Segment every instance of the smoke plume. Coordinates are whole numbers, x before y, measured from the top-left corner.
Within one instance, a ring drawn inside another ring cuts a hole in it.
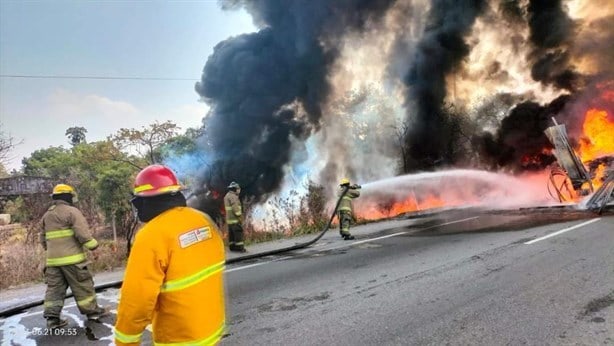
[[[247,195],[260,197],[278,189],[284,175],[284,165],[290,161],[293,149],[321,126],[322,108],[330,92],[328,77],[333,63],[339,54],[338,43],[343,34],[351,30],[360,30],[369,22],[375,20],[383,14],[392,1],[349,0],[335,1],[322,0],[312,1],[297,0],[289,1],[262,0],[234,2],[232,6],[245,8],[261,28],[258,32],[231,38],[219,43],[205,65],[201,81],[196,84],[196,91],[211,107],[211,111],[204,120],[205,140],[208,149],[215,156],[204,175],[204,183],[210,189],[223,192],[230,181],[235,180],[242,184]]]
[[[564,10],[562,0],[547,1],[537,0],[530,0],[528,7],[528,22],[530,30],[530,39],[535,48],[531,54],[530,59],[533,63],[531,73],[533,78],[546,84],[552,84],[559,88],[573,91],[577,89],[580,77],[570,64],[570,44],[573,40],[576,29],[575,23]]]
[[[526,9],[526,17],[529,30],[528,40],[531,47],[527,55],[527,62],[530,66],[531,77],[545,86],[560,90],[557,98],[545,97],[523,100],[512,107],[502,118],[496,131],[483,133],[474,137],[474,146],[490,168],[508,168],[513,171],[536,170],[544,169],[555,160],[549,150],[550,143],[542,132],[548,127],[553,125],[551,118],[555,117],[558,122],[566,125],[571,137],[572,145],[576,145],[582,135],[582,124],[585,112],[599,100],[600,91],[598,85],[611,80],[613,76],[611,64],[605,63],[604,57],[614,58],[614,47],[611,41],[614,37],[614,29],[603,25],[604,20],[613,19],[614,4],[599,3],[600,8],[590,8],[588,1],[576,7],[585,9],[584,17],[573,19],[566,4],[562,0],[550,1],[530,0]],[[598,107],[602,109],[612,108],[602,102]],[[601,10],[602,17],[592,17]]]
[[[337,179],[346,176],[361,183],[403,173],[452,167],[488,168],[513,172],[542,169],[554,160],[549,150],[550,144],[543,133],[553,117],[569,126],[571,144],[578,142],[586,109],[595,105],[596,94],[609,95],[614,77],[614,2],[606,0],[311,0],[223,1],[225,8],[243,8],[251,14],[260,30],[221,41],[205,64],[201,80],[196,85],[196,91],[212,110],[203,120],[204,134],[200,144],[206,158],[198,185],[218,198],[230,181],[238,181],[244,188],[244,193],[260,202],[308,174],[317,182],[333,188]]]
[[[486,3],[482,0],[433,0],[428,17],[428,22],[425,30],[414,54],[409,60],[411,65],[409,72],[404,78],[404,82],[409,88],[407,104],[411,127],[406,138],[406,143],[409,149],[411,163],[406,165],[418,169],[430,169],[438,165],[450,164],[453,158],[445,151],[449,146],[449,140],[451,132],[449,115],[444,112],[443,105],[447,92],[446,87],[446,76],[461,64],[462,59],[469,54],[469,46],[465,43],[464,38],[470,30],[476,18],[484,8]]]
[[[561,96],[547,105],[543,106],[535,102],[528,101],[517,104],[503,120],[494,137],[489,132],[475,138],[474,145],[491,169],[500,169],[505,167],[514,172],[520,172],[530,170],[540,170],[556,160],[549,150],[552,146],[542,131],[553,125],[551,118],[562,111],[571,98],[567,96]]]

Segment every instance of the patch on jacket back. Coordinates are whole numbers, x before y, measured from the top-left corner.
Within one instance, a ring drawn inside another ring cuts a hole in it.
[[[192,245],[203,241],[211,238],[211,232],[209,227],[205,227],[197,229],[181,234],[179,237],[179,240],[181,248],[185,248]]]

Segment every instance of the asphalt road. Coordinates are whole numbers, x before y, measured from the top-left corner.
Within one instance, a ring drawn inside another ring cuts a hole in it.
[[[614,344],[614,216],[588,219],[584,216],[532,213],[488,214],[463,211],[443,213],[433,217],[385,223],[385,227],[369,226],[373,231],[362,234],[354,241],[335,240],[319,243],[314,247],[287,255],[227,266],[226,277],[228,304],[227,317],[228,329],[221,345],[525,345],[593,345]],[[72,301],[67,301],[72,307],[65,309],[74,321],[66,333],[79,335],[45,336],[32,329],[43,324],[39,307],[0,321],[0,331],[4,344],[41,345],[110,345],[113,318],[99,322],[81,322]],[[117,304],[117,290],[108,290],[98,296],[109,304]]]

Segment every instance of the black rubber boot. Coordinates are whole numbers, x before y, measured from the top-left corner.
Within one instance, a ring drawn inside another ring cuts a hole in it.
[[[68,323],[69,322],[65,319],[55,318],[48,318],[47,321],[47,328],[50,329],[54,329],[61,328],[67,325]]]
[[[356,238],[352,235],[350,234],[348,235],[344,235],[343,238],[345,240],[353,240]]]
[[[96,321],[102,317],[109,315],[110,315],[110,307],[98,307],[97,311],[94,313],[88,314],[87,316],[88,320],[91,320]]]

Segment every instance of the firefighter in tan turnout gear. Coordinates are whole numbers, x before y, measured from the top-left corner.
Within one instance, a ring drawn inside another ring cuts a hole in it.
[[[341,196],[347,188],[347,192],[344,194],[337,210],[340,230],[340,234],[344,240],[352,240],[356,238],[350,234],[349,228],[350,230],[350,225],[354,218],[353,213],[352,200],[360,196],[360,192],[361,186],[356,184],[350,185],[349,179],[343,178],[340,183],[340,187],[339,196]]]
[[[115,327],[115,345],[137,345],[141,343],[141,337],[148,324],[152,324],[153,339],[151,345],[216,345],[223,335],[225,327],[225,312],[223,274],[225,263],[224,243],[216,225],[208,215],[196,209],[188,207],[177,177],[168,167],[161,165],[150,165],[139,172],[135,179],[133,205],[136,209],[139,220],[145,224],[138,232],[129,256],[121,291]]]
[[[224,198],[226,221],[228,227],[229,243],[229,250],[236,252],[246,252],[243,239],[243,229],[242,225],[243,221],[242,206],[239,197],[241,189],[238,183],[233,182],[228,185],[228,192]]]
[[[70,287],[78,308],[81,313],[94,320],[108,314],[108,309],[100,307],[97,303],[92,275],[89,270],[84,249],[95,250],[98,246],[98,242],[92,237],[86,220],[80,210],[73,206],[73,201],[76,197],[76,193],[70,185],[60,184],[54,187],[52,194],[53,204],[43,216],[42,221],[41,243],[46,250],[45,280],[47,287],[44,303],[44,316],[47,320],[47,328],[60,328],[68,324],[67,320],[60,318],[64,303],[67,288]]]

